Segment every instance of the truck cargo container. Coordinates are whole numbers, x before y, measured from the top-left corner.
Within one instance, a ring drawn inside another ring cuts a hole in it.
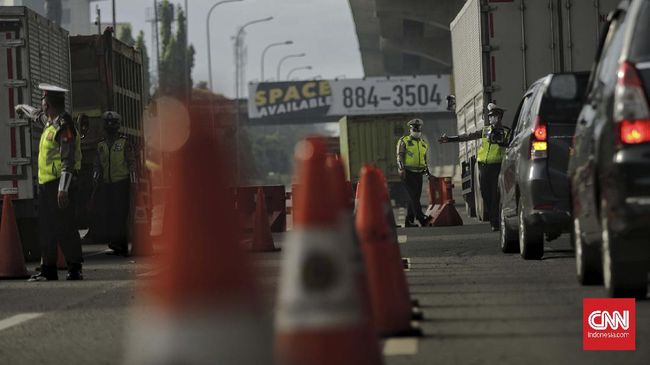
[[[522,95],[535,80],[550,73],[581,71],[590,71],[596,50],[602,26],[609,11],[614,10],[620,0],[577,1],[569,0],[514,0],[508,1],[468,0],[450,25],[452,40],[453,65],[458,133],[469,133],[483,128],[483,114],[489,102],[493,102],[506,109],[503,125],[510,126],[515,115]],[[485,213],[479,191],[478,170],[476,166],[476,154],[480,141],[460,142],[459,153],[462,178],[463,194],[470,216],[477,215],[482,220]]]
[[[54,23],[26,7],[0,7],[0,189],[5,193],[13,194],[16,198],[14,205],[24,251],[27,259],[36,259],[40,258],[38,246],[37,167],[38,145],[43,127],[18,118],[14,110],[15,105],[26,104],[40,108],[42,92],[38,88],[39,83],[48,83],[71,89],[70,58],[68,32]],[[71,112],[72,96],[70,92],[66,96],[66,109]]]
[[[86,204],[91,195],[93,163],[96,157],[97,144],[104,136],[104,123],[101,117],[103,112],[110,110],[118,112],[122,117],[120,133],[127,136],[136,153],[139,173],[144,171],[144,160],[143,117],[148,93],[145,89],[142,51],[130,46],[114,37],[111,31],[106,31],[101,35],[89,35],[73,36],[69,37],[72,77],[72,92],[73,98],[72,109],[75,115],[85,114],[88,118],[89,124],[82,140],[82,168],[79,174],[79,206],[78,223],[80,227],[87,227],[89,214],[85,214]],[[139,188],[150,192],[145,174],[139,174],[143,183]]]

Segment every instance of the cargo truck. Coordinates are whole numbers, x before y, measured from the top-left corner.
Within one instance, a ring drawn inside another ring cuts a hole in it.
[[[488,103],[493,102],[506,109],[504,124],[510,127],[523,94],[533,82],[549,73],[587,71],[591,68],[603,24],[609,12],[617,6],[619,0],[576,1],[572,0],[468,0],[450,25],[452,45],[454,84],[458,133],[470,133],[483,128],[483,115]],[[476,156],[480,141],[470,141],[459,145],[463,194],[468,214],[484,221],[485,213],[481,197]]]
[[[136,153],[139,172],[145,171],[144,164],[143,114],[147,101],[148,93],[145,89],[142,51],[128,45],[116,39],[110,31],[106,31],[101,35],[87,35],[73,36],[69,38],[71,60],[72,98],[72,109],[75,115],[85,114],[88,118],[88,125],[83,134],[82,143],[82,167],[79,173],[79,203],[77,220],[80,227],[87,227],[90,223],[88,219],[91,215],[84,211],[91,196],[93,164],[96,157],[97,145],[104,136],[104,123],[101,117],[103,112],[110,110],[118,112],[122,118],[120,133],[127,136]],[[139,189],[149,195],[150,186],[145,174],[139,173]]]

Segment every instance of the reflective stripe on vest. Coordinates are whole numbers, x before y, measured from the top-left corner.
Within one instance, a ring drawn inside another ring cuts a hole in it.
[[[101,164],[103,171],[103,181],[107,183],[123,181],[129,177],[129,172],[125,156],[125,150],[127,142],[125,138],[119,138],[111,144],[110,150],[107,142],[103,141],[98,144],[98,151]]]
[[[39,142],[38,167],[38,180],[39,184],[44,184],[59,179],[61,175],[61,162],[60,145],[56,139],[56,136],[60,128],[57,124],[51,123],[44,129]],[[78,172],[81,168],[81,146],[79,133],[75,133],[75,160],[74,169]]]
[[[487,135],[491,129],[491,127],[485,127],[482,132],[481,145],[478,152],[477,159],[478,162],[489,164],[501,162],[506,148],[496,144],[491,144],[488,139]]]
[[[417,171],[423,171],[427,169],[426,162],[426,155],[428,148],[427,144],[421,139],[414,139],[409,136],[406,136],[402,138],[403,143],[404,141],[406,151],[404,161],[405,167],[410,170]]]

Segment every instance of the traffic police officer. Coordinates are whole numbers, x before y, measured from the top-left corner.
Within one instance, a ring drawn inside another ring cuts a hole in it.
[[[70,114],[65,111],[65,94],[68,90],[48,84],[40,84],[38,88],[44,92],[41,103],[42,109],[38,110],[28,105],[16,105],[17,113],[43,125],[43,131],[40,138],[38,157],[38,205],[42,263],[40,273],[31,277],[28,281],[58,280],[57,265],[57,243],[61,246],[68,268],[67,280],[82,280],[82,258],[81,241],[74,221],[75,183],[76,176],[81,167],[81,147],[80,138]]]
[[[112,255],[128,256],[128,240],[127,235],[128,219],[130,208],[130,192],[136,191],[130,187],[136,183],[135,162],[134,154],[130,144],[125,136],[119,134],[121,116],[115,111],[106,111],[103,116],[106,138],[98,143],[93,176],[96,186],[101,183],[101,194],[104,217],[105,229],[109,243],[109,247],[114,251],[107,253]]]
[[[405,223],[405,227],[415,227],[414,219],[417,219],[421,226],[427,226],[430,218],[423,214],[420,200],[423,182],[422,175],[424,174],[429,175],[427,160],[428,143],[423,139],[421,130],[423,123],[421,119],[412,119],[407,124],[410,131],[409,135],[403,137],[398,140],[397,147],[397,162],[399,175],[406,188],[409,197],[408,204],[408,210]]]
[[[509,129],[501,124],[505,110],[498,107],[493,103],[489,103],[487,108],[489,124],[482,129],[468,134],[463,134],[456,136],[446,136],[444,133],[438,141],[442,143],[453,142],[463,142],[472,140],[481,139],[481,143],[478,153],[477,158],[479,169],[479,173],[481,196],[484,201],[493,232],[499,230],[499,204],[498,177],[500,172],[502,159],[505,153],[509,135]]]

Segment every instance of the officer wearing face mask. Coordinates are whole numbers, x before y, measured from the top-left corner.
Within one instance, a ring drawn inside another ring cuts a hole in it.
[[[429,225],[430,217],[423,214],[420,199],[422,191],[423,179],[423,175],[430,175],[428,169],[427,158],[428,144],[424,139],[421,132],[423,123],[421,119],[412,119],[407,124],[410,131],[409,135],[400,138],[397,144],[397,162],[399,175],[406,188],[409,197],[407,214],[405,223],[405,227],[416,227],[413,219],[417,219],[421,226],[425,226]]]
[[[98,143],[93,175],[95,186],[101,185],[100,191],[105,235],[109,242],[109,248],[113,250],[107,254],[123,256],[128,256],[128,245],[127,230],[130,207],[130,193],[135,193],[136,174],[134,153],[128,140],[125,136],[119,134],[121,116],[113,111],[107,111],[103,115],[106,138]]]
[[[462,142],[481,139],[481,143],[477,156],[481,193],[493,231],[499,230],[499,203],[498,178],[500,171],[502,159],[505,153],[510,130],[502,125],[502,121],[505,110],[497,107],[494,103],[490,103],[487,108],[489,124],[481,130],[472,133],[455,136],[446,136],[444,133],[439,140],[440,143],[457,142]]]

